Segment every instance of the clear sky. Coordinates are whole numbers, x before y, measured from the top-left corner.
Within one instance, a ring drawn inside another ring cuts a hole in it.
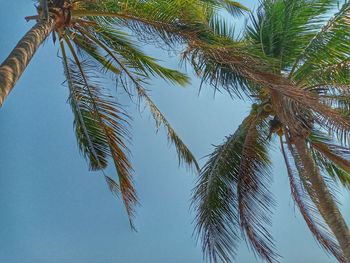
[[[196,176],[179,167],[175,150],[168,145],[164,131],[155,132],[154,123],[147,112],[140,113],[132,104],[127,109],[134,116],[133,127],[132,159],[136,170],[136,183],[142,206],[137,209],[136,225],[139,233],[131,232],[121,201],[112,197],[101,174],[88,172],[88,166],[79,153],[72,125],[72,115],[67,101],[68,91],[61,84],[64,80],[61,63],[57,56],[58,47],[50,39],[38,52],[0,112],[0,212],[0,262],[14,263],[203,263],[201,250],[192,236],[192,222],[194,215],[189,211],[190,195]],[[198,97],[199,80],[194,78],[191,85],[186,88],[175,87],[158,80],[153,80],[152,91],[153,98],[184,140],[203,164],[206,156],[213,150],[212,144],[220,144],[226,136],[233,133],[249,109],[248,105],[237,100],[232,100],[225,94],[217,94],[214,101],[212,89],[206,86]],[[317,246],[292,201],[287,176],[277,146],[273,154],[275,180],[273,190],[278,204],[275,210],[272,231],[284,263],[307,263],[312,262],[329,263],[337,262],[328,256]],[[0,44],[0,60],[4,59],[22,36],[34,23],[25,23],[24,16],[35,14],[35,9],[31,0],[1,1]],[[237,262],[242,263],[260,262],[247,250],[244,241],[240,247]],[[166,53],[152,48],[151,53],[166,61],[165,65],[177,68],[178,64],[176,57],[169,58]],[[349,220],[349,205],[341,207]],[[349,194],[341,198],[344,204],[349,202]],[[257,2],[252,1],[245,4],[251,7]]]

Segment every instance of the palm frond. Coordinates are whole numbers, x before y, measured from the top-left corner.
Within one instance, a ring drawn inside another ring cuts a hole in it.
[[[115,70],[121,66],[119,65],[115,65],[115,61],[118,60],[119,64],[123,64],[124,67],[135,74],[137,79],[141,81],[148,79],[152,76],[158,76],[170,82],[182,85],[186,85],[189,81],[188,77],[184,74],[176,70],[173,70],[159,65],[157,60],[146,55],[132,43],[128,36],[123,32],[107,26],[99,27],[95,26],[92,30],[87,30],[81,27],[77,27],[81,34],[76,34],[73,40],[77,46],[83,49],[91,56],[101,63],[102,66],[114,73],[120,73],[120,70]],[[98,54],[102,51],[105,55]]]
[[[74,63],[70,63],[67,57],[63,42],[60,41],[64,71],[69,89],[70,94],[69,99],[73,113],[75,117],[74,121],[74,125],[79,146],[80,149],[84,156],[89,160],[90,168],[93,170],[100,170],[106,168],[108,162],[106,154],[104,148],[104,141],[99,140],[99,136],[100,128],[99,123],[94,120],[91,115],[91,111],[86,103],[81,98],[77,90],[81,89],[81,85],[77,84],[77,79],[74,75],[73,69]]]
[[[128,27],[132,32],[136,34],[145,42],[157,42],[157,39],[164,41],[168,45],[172,45],[183,42],[187,38],[196,33],[208,19],[208,14],[212,12],[210,6],[198,0],[159,0],[153,1],[131,0],[125,0],[116,2],[112,0],[105,0],[98,3],[86,3],[86,10],[76,10],[72,13],[74,17],[89,17],[98,21],[115,25]]]
[[[345,256],[347,257],[346,250],[347,245],[341,237],[348,234],[348,227],[337,205],[336,198],[335,188],[329,185],[330,181],[322,175],[320,171],[312,157],[309,147],[304,139],[300,137],[291,135],[292,137],[287,136],[287,142],[290,148],[303,185],[308,194],[327,224],[329,228],[336,238]],[[291,145],[291,140],[293,141],[293,145]]]
[[[325,222],[317,208],[310,198],[307,192],[303,186],[303,184],[300,180],[298,172],[296,168],[292,166],[288,152],[285,149],[284,144],[281,137],[280,143],[282,151],[288,174],[291,190],[292,196],[296,204],[308,227],[315,238],[320,245],[329,253],[333,255],[340,262],[345,262],[345,260],[341,250],[333,234]]]
[[[240,3],[236,1],[228,0],[201,0],[202,2],[211,4],[212,5],[215,7],[221,7],[225,8],[228,12],[234,16],[239,16],[245,13],[246,12],[250,11],[249,9]]]
[[[145,101],[156,123],[157,130],[163,124],[167,131],[168,138],[174,145],[178,154],[179,164],[183,163],[187,164],[189,168],[194,167],[195,171],[199,171],[200,169],[195,157],[194,156],[181,139],[161,112],[156,105],[151,99],[151,98],[141,86],[137,87],[138,94],[141,99]]]
[[[269,187],[271,183],[271,174],[270,167],[271,163],[268,154],[268,140],[266,140],[268,133],[267,124],[263,122],[255,120],[248,129],[243,145],[241,161],[238,176],[238,200],[240,220],[240,224],[249,243],[255,252],[264,260],[268,262],[277,262],[279,256],[276,252],[272,237],[267,227],[271,225],[271,208],[274,203]]]
[[[142,86],[142,79],[140,79],[138,74],[130,71],[127,65],[126,65],[115,55],[111,49],[108,49],[108,47],[98,39],[85,31],[81,31],[85,34],[93,41],[103,49],[107,52],[111,59],[118,65],[131,81],[135,89],[137,94],[140,98],[145,100],[156,122],[157,129],[162,123],[167,130],[168,137],[171,142],[175,145],[179,158],[180,163],[183,161],[189,165],[189,167],[193,166],[196,170],[200,170],[198,164],[190,150],[187,147],[176,133],[175,131],[155,104],[147,94],[145,90]],[[148,66],[153,70],[157,70],[159,75],[160,74],[166,75],[171,71],[151,63],[150,65],[151,61],[148,61]],[[180,83],[183,83],[183,81],[187,81],[187,79],[181,75],[180,77],[175,79]],[[173,72],[170,74],[174,74]]]
[[[350,118],[347,116],[342,114],[337,110],[330,107],[320,102],[319,96],[310,92],[296,88],[287,84],[283,86],[283,84],[272,87],[276,92],[280,94],[280,98],[273,100],[283,104],[279,107],[280,113],[287,112],[291,113],[291,109],[297,112],[284,118],[285,123],[283,124],[293,126],[293,123],[297,123],[299,118],[299,123],[305,123],[304,117],[306,116],[310,119],[306,122],[307,125],[319,124],[321,126],[337,136],[337,137],[342,143],[347,144],[349,139],[350,125]],[[282,97],[284,101],[280,101]],[[303,126],[299,127],[303,130]],[[299,129],[295,129],[296,132]]]
[[[142,74],[148,78],[151,76],[158,76],[162,78],[167,81],[182,85],[188,84],[189,78],[184,74],[176,70],[169,69],[159,65],[157,60],[145,54],[136,46],[132,42],[129,36],[122,32],[115,29],[111,27],[105,26],[95,27],[93,32],[95,36],[123,59],[124,63],[130,70],[132,69]]]
[[[312,72],[310,72],[306,75],[300,81],[306,89],[312,88],[323,87],[349,87],[350,85],[349,79],[350,75],[350,57],[335,63],[329,65],[325,65],[322,67],[314,67]]]
[[[328,22],[314,37],[301,53],[295,64],[291,73],[292,78],[300,82],[305,82],[315,84],[313,79],[314,77],[318,82],[321,77],[316,75],[323,69],[343,62],[349,59],[350,53],[348,47],[347,40],[350,36],[348,30],[350,14],[350,3],[346,2],[337,14],[331,19]]]
[[[318,94],[322,103],[340,112],[340,114],[344,115],[345,116],[350,116],[350,98],[349,85],[345,84],[328,85],[327,84],[323,85],[322,84],[320,85],[316,85],[308,88],[309,90]]]
[[[225,142],[214,150],[206,164],[202,169],[193,194],[193,205],[196,212],[196,231],[198,236],[201,240],[203,251],[211,262],[216,262],[220,259],[224,262],[232,262],[235,255],[238,243],[240,239],[239,234],[239,226],[237,198],[238,169],[241,161],[243,145],[248,129],[255,118],[248,116],[238,128],[234,134],[228,137]]]
[[[79,98],[79,108],[86,109],[87,113],[86,119],[84,119],[87,128],[86,122],[91,121],[95,123],[94,126],[99,129],[91,131],[95,133],[96,139],[99,144],[95,147],[104,153],[104,155],[112,158],[119,178],[119,186],[121,193],[130,221],[131,227],[134,228],[132,221],[134,214],[134,206],[138,203],[136,193],[133,184],[133,169],[128,157],[129,153],[126,143],[129,137],[127,127],[126,114],[120,110],[120,106],[115,102],[113,97],[102,94],[100,88],[88,78],[89,74],[89,66],[79,60],[69,39],[65,36],[65,40],[74,58],[70,66],[71,78],[70,82],[73,84],[75,94],[73,96]],[[86,146],[81,142],[82,147]]]
[[[232,23],[223,17],[219,15],[215,15],[215,13],[210,20],[208,25],[209,27],[212,31],[212,33],[222,38],[227,38],[234,41],[236,37],[235,34],[235,28],[233,24],[232,26]]]
[[[343,147],[335,144],[327,135],[320,132],[313,131],[313,132],[309,138],[311,148],[314,158],[322,169],[328,173],[334,180],[338,180],[346,187],[350,188],[350,151],[347,147]]]
[[[201,41],[194,43],[192,43],[183,54],[183,60],[188,61],[193,67],[198,76],[205,82],[211,85],[217,92],[221,87],[227,91],[230,96],[235,96],[241,98],[245,95],[257,94],[256,87],[247,75],[253,76],[253,75],[258,69],[254,68],[257,62],[241,48],[241,43],[231,41],[230,46],[221,46],[220,42],[213,44],[206,44]],[[256,71],[253,73],[250,71]]]
[[[78,55],[83,59],[95,64],[97,69],[104,73],[109,71],[112,75],[111,78],[122,75],[122,71],[118,64],[117,66],[110,57],[104,54],[97,44],[93,42],[89,39],[80,34],[75,34],[74,38],[70,40],[75,44],[77,51]]]
[[[231,95],[242,97],[242,93],[250,97],[255,97],[262,88],[268,89],[273,93],[278,93],[280,97],[284,99],[284,105],[282,108],[287,109],[293,103],[293,110],[297,110],[298,114],[294,114],[286,119],[290,125],[293,120],[297,125],[305,123],[304,117],[306,112],[312,120],[309,124],[316,123],[334,133],[343,143],[347,143],[350,130],[350,118],[341,114],[336,110],[321,103],[318,95],[306,90],[303,90],[292,82],[280,75],[272,72],[268,69],[268,65],[254,55],[247,54],[247,50],[237,43],[231,42],[231,45],[227,44],[222,46],[211,44],[212,45],[200,43],[192,44],[184,55],[186,60],[190,62],[194,67],[196,71],[202,79],[212,85],[217,90],[221,88],[225,89]]]
[[[268,56],[279,60],[278,68],[275,70],[286,70],[290,69],[295,61],[303,50],[321,27],[326,20],[329,11],[337,5],[337,1],[331,0],[315,0],[311,1],[301,0],[293,0],[289,1],[279,0],[273,1],[267,0],[262,2],[255,16],[251,15],[251,24],[247,28],[247,37],[255,45],[259,45],[263,52]]]
[[[272,238],[263,225],[270,223],[268,217],[269,207],[273,202],[267,189],[268,180],[266,174],[269,164],[266,151],[266,145],[262,139],[267,134],[258,134],[256,114],[252,112],[242,123],[234,134],[228,137],[225,143],[217,147],[202,170],[193,195],[193,204],[196,211],[196,232],[201,239],[203,251],[212,262],[216,262],[220,259],[224,262],[232,262],[239,239],[238,231],[239,226],[257,254],[269,262],[275,261],[277,257],[272,242]],[[251,163],[252,167],[246,162],[247,158]],[[260,143],[253,146],[253,142]]]
[[[223,0],[221,1],[229,12],[235,16],[237,16],[243,14],[245,12],[249,11],[249,9],[240,3],[236,1],[227,0]]]

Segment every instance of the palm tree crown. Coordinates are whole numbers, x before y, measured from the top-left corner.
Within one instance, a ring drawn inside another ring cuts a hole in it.
[[[58,42],[67,85],[69,89],[69,101],[75,118],[74,127],[80,150],[89,163],[91,170],[104,170],[111,160],[116,168],[117,180],[103,173],[111,190],[116,193],[120,193],[125,205],[130,219],[134,216],[134,207],[138,202],[136,192],[133,185],[133,168],[129,158],[128,142],[130,138],[129,125],[130,118],[117,101],[113,93],[104,86],[102,79],[106,77],[112,77],[133,101],[141,100],[147,105],[156,122],[157,128],[163,125],[167,131],[168,138],[175,145],[180,162],[184,162],[198,171],[198,164],[192,154],[151,99],[146,88],[150,77],[157,76],[173,83],[184,85],[189,82],[188,77],[180,72],[161,66],[156,59],[145,54],[139,47],[138,41],[157,43],[164,43],[168,46],[173,47],[178,44],[183,44],[196,34],[203,23],[216,7],[225,5],[233,12],[238,12],[240,5],[230,1],[202,0],[193,0],[189,1],[179,0],[172,1],[164,0],[151,1],[135,0],[116,1],[112,0],[43,0],[38,3],[36,15],[26,17],[27,21],[35,20],[37,24],[28,32],[0,67],[0,104],[2,104],[41,43],[51,34],[54,42]]]
[[[228,136],[224,143],[216,147],[203,169],[194,192],[194,205],[196,212],[196,228],[207,256],[213,261],[231,262],[236,252],[236,245],[242,236],[259,256],[267,262],[277,262],[279,258],[269,228],[274,201],[270,191],[271,175],[271,163],[268,150],[273,141],[274,135],[278,137],[287,168],[293,198],[313,235],[325,250],[333,255],[341,262],[350,262],[350,235],[349,230],[334,201],[331,178],[342,183],[346,187],[350,187],[350,164],[348,142],[350,123],[348,115],[349,60],[350,54],[348,37],[350,3],[345,3],[331,19],[328,14],[337,8],[338,2],[329,0],[294,0],[290,1],[276,0],[263,0],[255,15],[251,15],[243,37],[238,41],[228,29],[227,23],[221,22],[213,29],[217,39],[213,42],[198,42],[188,47],[185,57],[202,77],[217,89],[221,87],[228,91],[232,96],[247,97],[254,102],[251,111],[233,135]]]

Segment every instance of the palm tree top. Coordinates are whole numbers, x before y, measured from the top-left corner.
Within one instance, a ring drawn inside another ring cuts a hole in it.
[[[332,200],[332,188],[325,184],[330,177],[348,187],[350,178],[348,141],[350,129],[350,121],[348,112],[349,62],[350,52],[348,40],[350,5],[348,1],[336,11],[339,1],[323,0],[294,0],[290,1],[276,0],[263,0],[256,13],[250,15],[250,20],[242,37],[238,39],[228,29],[227,22],[216,22],[214,29],[215,37],[210,37],[211,41],[196,42],[189,46],[184,56],[194,67],[203,80],[213,85],[215,89],[225,89],[231,96],[246,97],[253,102],[252,111],[235,132],[226,139],[221,145],[217,146],[202,170],[194,192],[193,205],[196,212],[196,229],[204,251],[212,262],[232,262],[236,251],[236,245],[241,238],[245,239],[257,255],[267,262],[279,262],[279,257],[269,230],[274,202],[270,191],[271,176],[268,149],[275,135],[280,138],[279,142],[285,159],[293,197],[310,230],[324,249],[342,262],[348,262],[350,258],[348,247],[350,238],[348,228],[339,215],[336,205]],[[332,222],[331,218],[337,218],[337,228]],[[338,232],[342,228],[343,236]],[[336,13],[330,18],[332,11]]]
[[[146,104],[155,120],[157,128],[164,126],[170,141],[175,145],[180,161],[198,171],[199,167],[193,155],[152,100],[147,90],[149,79],[155,75],[173,83],[184,85],[190,82],[188,78],[184,73],[161,66],[156,59],[145,54],[138,41],[162,43],[171,47],[185,43],[194,38],[206,27],[208,19],[217,7],[222,6],[229,8],[231,12],[237,12],[243,7],[232,1],[211,1],[198,0],[184,1],[180,0],[170,1],[162,0],[152,1],[130,0],[121,1],[103,0],[80,1],[58,0],[38,1],[37,15],[26,17],[28,21],[37,20],[39,24],[49,24],[52,28],[52,34],[54,42],[58,39],[66,81],[70,94],[69,100],[75,119],[74,125],[79,147],[83,155],[87,159],[92,170],[104,170],[111,159],[116,169],[117,180],[110,175],[104,174],[107,182],[111,190],[116,193],[120,192],[130,218],[134,216],[134,207],[138,202],[136,192],[133,186],[133,168],[129,158],[128,142],[131,138],[129,127],[130,118],[127,113],[117,101],[113,93],[104,87],[99,79],[109,76],[115,79],[132,101],[139,100]]]

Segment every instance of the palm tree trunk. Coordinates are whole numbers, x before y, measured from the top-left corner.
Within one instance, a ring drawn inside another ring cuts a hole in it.
[[[323,177],[322,177],[318,168],[315,164],[313,159],[311,156],[306,144],[304,140],[300,139],[296,139],[294,143],[295,146],[302,163],[307,174],[306,175],[308,180],[311,184],[312,192],[316,200],[317,204],[316,204],[319,209],[321,214],[333,233],[337,240],[342,250],[347,263],[350,263],[350,234],[349,229],[325,183]]]
[[[31,59],[35,53],[38,48],[48,36],[51,32],[53,28],[53,20],[47,21],[40,21],[26,33],[26,34],[19,42],[10,54],[0,66],[0,108],[8,95],[12,90],[16,82],[20,77],[28,65]]]

